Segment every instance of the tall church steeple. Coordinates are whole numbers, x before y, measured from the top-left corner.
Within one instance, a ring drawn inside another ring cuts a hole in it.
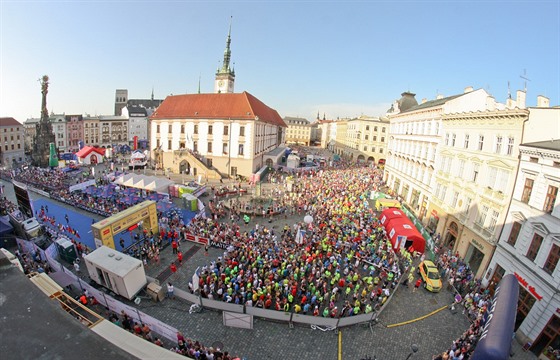
[[[231,55],[231,26],[232,18],[231,16],[229,30],[226,42],[226,47],[224,51],[224,55],[222,67],[218,69],[216,73],[215,84],[215,93],[233,93],[234,89],[235,73],[233,67],[230,67]]]

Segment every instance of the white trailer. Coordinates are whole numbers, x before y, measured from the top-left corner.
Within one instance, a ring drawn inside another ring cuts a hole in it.
[[[89,273],[90,278],[100,285],[105,287],[119,295],[131,300],[147,283],[145,271],[141,260],[132,257],[105,246],[101,246],[83,258]]]

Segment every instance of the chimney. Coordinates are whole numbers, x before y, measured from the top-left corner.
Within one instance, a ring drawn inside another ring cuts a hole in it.
[[[445,98],[444,97],[444,95],[442,94],[438,94],[436,97],[437,100]]]
[[[518,90],[517,93],[517,97],[516,101],[517,105],[518,108],[523,109],[526,107],[526,94],[524,91],[520,90]]]
[[[550,107],[550,102],[549,98],[548,98],[544,96],[541,95],[537,96],[537,107],[541,107],[546,108]]]
[[[471,86],[467,86],[466,88],[465,86],[464,93],[466,93],[464,94],[469,93],[473,91],[473,87]]]
[[[427,98],[423,98],[421,101],[421,104],[423,104],[427,102]]]

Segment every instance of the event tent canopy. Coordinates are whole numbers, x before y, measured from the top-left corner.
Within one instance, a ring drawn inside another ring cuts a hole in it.
[[[416,252],[424,253],[426,245],[426,241],[408,217],[401,211],[397,209],[387,209],[382,212],[381,221],[385,220],[383,224],[393,247],[395,249],[402,247],[409,249],[411,245]]]
[[[131,174],[126,174],[116,179],[114,183],[124,186],[142,189],[158,192],[168,193],[168,186],[174,184],[174,182],[170,180],[156,177],[129,173]]]
[[[381,214],[380,220],[381,224],[385,226],[388,222],[396,218],[401,218],[406,216],[402,210],[395,208],[389,208],[382,211]]]

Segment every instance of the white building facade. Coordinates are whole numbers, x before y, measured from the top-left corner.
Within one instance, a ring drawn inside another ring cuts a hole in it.
[[[285,123],[276,111],[270,108],[249,93],[195,94],[169,96],[151,116],[150,143],[160,154],[152,154],[152,159],[157,159],[159,168],[170,169],[174,172],[216,178],[241,175],[248,178],[264,166],[273,166],[278,164],[268,163],[264,156],[284,145]]]
[[[520,291],[515,329],[518,339],[523,343],[531,343],[529,349],[538,356],[550,346],[558,350],[560,344],[560,270],[558,266],[560,255],[560,207],[558,203],[558,190],[560,186],[560,136],[552,140],[528,143],[520,145],[520,163],[510,208],[496,250],[484,279],[485,283],[490,283],[490,287],[494,287],[505,274],[513,273],[519,279]]]

